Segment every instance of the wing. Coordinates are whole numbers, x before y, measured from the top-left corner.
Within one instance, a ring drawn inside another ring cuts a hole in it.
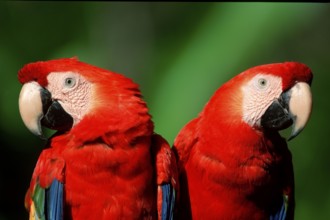
[[[43,188],[37,183],[35,187],[32,195],[32,199],[30,209],[30,220],[59,220],[63,219],[63,184],[58,181],[59,180],[54,179],[51,185],[47,189]]]
[[[283,200],[280,207],[278,207],[275,213],[276,214],[271,215],[270,220],[293,220],[294,218],[295,201],[294,198],[294,174],[292,161],[292,157],[291,153],[288,149],[286,143],[281,143],[281,145],[285,146],[285,152],[283,152],[285,156],[283,165],[282,169],[283,177]],[[281,141],[283,141],[282,138]]]
[[[46,214],[49,220],[59,220],[63,219],[63,183],[59,182],[58,180],[54,179],[51,185],[47,190],[46,188],[46,203],[47,205]]]
[[[185,126],[180,132],[176,138],[174,142],[173,150],[175,153],[177,157],[178,165],[179,169],[179,173],[183,172],[184,170],[185,163],[187,162],[192,148],[195,144],[197,142],[198,138],[195,131],[196,131],[197,124],[200,118],[195,118],[186,125]]]
[[[44,150],[40,156],[33,174],[29,189],[26,195],[25,204],[30,213],[30,220],[59,220],[63,219],[63,193],[64,187],[63,180],[64,164],[64,160],[57,158],[49,157],[50,150]]]
[[[157,200],[158,214],[158,218],[164,220],[172,220],[173,218],[174,208],[176,199],[176,195],[178,188],[178,180],[177,167],[174,153],[172,151],[169,145],[160,135],[154,134],[152,138],[153,145],[152,150],[153,158],[155,158],[155,162],[157,182],[158,187],[157,188]]]
[[[270,216],[270,220],[286,220],[288,208],[288,197],[287,195],[283,195],[283,201],[280,207],[277,212],[273,215]]]
[[[161,217],[160,219],[165,220],[172,220],[173,218],[174,209],[175,203],[175,190],[173,186],[169,183],[166,183],[160,186],[160,188],[161,194],[162,192],[161,199],[161,213],[158,214],[162,216]]]
[[[185,166],[189,158],[191,151],[196,143],[198,142],[197,128],[200,117],[194,119],[187,124],[185,126],[180,132],[177,136],[174,142],[173,149],[176,156],[178,166],[179,176],[179,181],[180,193],[178,196],[177,206],[179,207],[175,214],[175,218],[182,219],[192,219],[191,212],[190,198],[188,189],[187,174],[186,176]]]

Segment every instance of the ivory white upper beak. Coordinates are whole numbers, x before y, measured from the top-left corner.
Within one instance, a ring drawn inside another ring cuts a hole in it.
[[[297,136],[303,129],[307,123],[310,117],[312,109],[312,95],[310,86],[307,83],[303,82],[297,82],[291,89],[291,97],[289,103],[289,110],[293,117],[293,127],[292,132],[288,140],[290,140]]]
[[[34,134],[38,136],[42,136],[42,133],[40,121],[43,116],[42,102],[41,97],[40,91],[42,87],[36,82],[32,81],[34,82],[29,82],[23,85],[19,97],[19,109],[21,117],[24,123],[29,130]]]

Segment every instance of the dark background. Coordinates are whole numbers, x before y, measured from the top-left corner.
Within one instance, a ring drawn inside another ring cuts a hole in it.
[[[157,132],[161,134],[172,144],[174,138],[183,125],[196,116],[208,99],[219,86],[238,73],[252,66],[268,63],[287,61],[300,61],[310,66],[314,73],[313,89],[314,107],[310,122],[302,133],[288,144],[293,154],[296,185],[296,219],[330,219],[329,135],[330,50],[330,5],[325,3],[130,3],[90,2],[0,2],[0,106],[0,219],[28,219],[23,200],[38,156],[43,148],[44,143],[30,133],[24,126],[19,115],[17,102],[21,86],[17,79],[17,72],[25,63],[56,58],[78,56],[80,60],[121,73],[131,78],[139,84],[154,120]]]

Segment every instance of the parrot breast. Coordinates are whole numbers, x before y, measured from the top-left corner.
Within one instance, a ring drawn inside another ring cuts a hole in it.
[[[64,58],[55,60],[41,61],[25,65],[18,73],[18,77],[23,86],[19,101],[20,112],[24,123],[31,132],[42,137],[41,125],[58,131],[48,140],[46,148],[39,157],[26,197],[26,205],[30,211],[32,217],[52,219],[56,216],[62,216],[64,211],[64,219],[155,219],[159,216],[169,217],[173,215],[176,185],[176,164],[168,143],[158,135],[153,132],[154,126],[146,104],[143,100],[138,85],[123,75],[116,73],[79,61],[75,58]]]
[[[245,145],[235,140],[230,132],[233,127],[227,129],[228,133],[223,135],[218,133],[217,137],[209,138],[205,138],[201,135],[198,142],[191,151],[190,156],[185,166],[185,173],[189,173],[186,177],[188,190],[186,196],[189,196],[192,214],[197,219],[203,219],[206,215],[208,219],[269,219],[270,213],[274,212],[273,207],[278,207],[282,201],[283,186],[285,181],[284,173],[284,168],[287,160],[291,161],[291,155],[287,148],[286,144],[282,138],[273,136],[267,137],[257,133],[248,126],[240,128],[241,140],[244,135]],[[212,128],[209,128],[208,133],[212,133]],[[202,207],[201,204],[211,204]],[[228,138],[233,141],[227,142]],[[184,191],[182,196],[185,197]]]
[[[52,140],[52,147],[65,162],[65,175],[64,179],[65,185],[65,208],[64,212],[68,219],[124,219],[143,219],[157,216],[156,197],[156,184],[154,176],[154,170],[151,161],[147,138],[137,144],[132,148],[111,147],[103,143],[96,142],[87,144],[78,148],[60,149],[61,141],[57,142],[56,137]]]

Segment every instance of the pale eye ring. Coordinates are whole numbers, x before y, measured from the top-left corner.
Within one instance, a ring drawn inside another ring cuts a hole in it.
[[[76,82],[75,78],[71,77],[67,77],[65,80],[64,84],[66,88],[71,88],[75,86]]]
[[[268,82],[267,81],[265,78],[260,78],[258,81],[258,86],[261,88],[265,88],[266,87]]]

